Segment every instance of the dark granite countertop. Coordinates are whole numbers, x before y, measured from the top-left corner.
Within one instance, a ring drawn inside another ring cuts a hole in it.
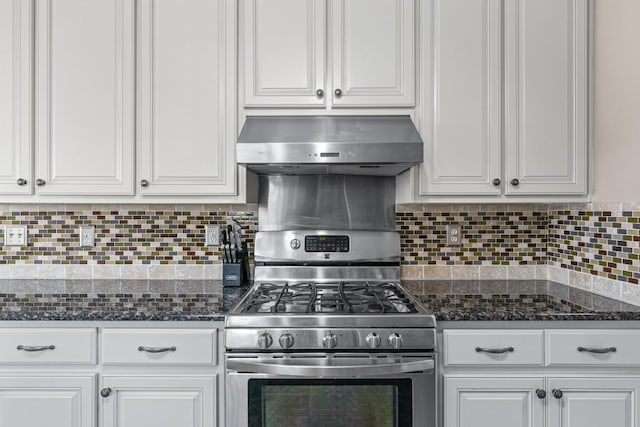
[[[629,304],[579,289],[544,280],[432,280],[428,281],[403,281],[403,285],[419,299],[428,311],[434,315],[438,321],[566,321],[589,320],[593,321],[612,320],[640,320],[640,306]]]
[[[221,281],[203,280],[9,280],[0,280],[0,321],[155,321],[208,321],[223,320],[225,315],[246,291],[249,287],[223,287]]]
[[[0,280],[0,321],[214,321],[224,319],[224,315],[238,302],[249,287],[223,287],[221,281],[111,280]],[[438,321],[493,321],[640,320],[640,306],[628,304],[586,291],[549,281],[533,280],[432,280],[428,281],[403,281],[403,285],[417,297],[429,312],[435,315]]]

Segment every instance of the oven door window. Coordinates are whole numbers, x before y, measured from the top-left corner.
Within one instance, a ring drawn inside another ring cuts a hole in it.
[[[248,386],[248,427],[280,427],[284,426],[301,427],[412,427],[412,388],[411,379],[297,379],[293,380],[267,379],[250,379]]]

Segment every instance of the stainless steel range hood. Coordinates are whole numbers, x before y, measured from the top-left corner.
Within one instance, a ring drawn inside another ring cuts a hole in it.
[[[239,163],[260,174],[319,174],[366,175],[394,176],[421,162],[423,155],[423,142],[409,116],[252,116],[247,118],[237,143],[237,158]]]

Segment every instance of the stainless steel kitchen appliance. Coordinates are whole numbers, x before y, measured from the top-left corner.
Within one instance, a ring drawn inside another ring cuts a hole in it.
[[[226,318],[225,338],[226,354],[226,425],[237,427],[313,426],[414,427],[435,427],[436,417],[435,378],[436,354],[435,321],[400,283],[400,241],[387,211],[394,207],[385,191],[393,177],[370,177],[372,190],[381,192],[369,195],[378,209],[341,222],[346,226],[340,229],[322,228],[334,216],[367,210],[348,195],[363,185],[359,177],[337,176],[297,177],[263,176],[260,183],[260,229],[255,238],[255,281],[253,286]],[[316,199],[326,189],[332,196],[320,202]]]

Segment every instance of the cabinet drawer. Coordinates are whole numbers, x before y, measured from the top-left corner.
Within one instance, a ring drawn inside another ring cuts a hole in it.
[[[547,330],[546,335],[547,361],[548,365],[604,365],[613,366],[617,365],[632,366],[640,366],[640,360],[638,356],[640,352],[640,331],[634,330]]]
[[[91,328],[81,329],[40,329],[10,328],[8,329],[0,329],[0,363],[7,364],[37,364],[41,363],[78,364],[95,364],[97,351],[96,329]]]
[[[533,330],[510,330],[506,331],[486,330],[447,330],[442,333],[444,338],[445,365],[544,365],[543,336],[543,331]]]
[[[147,364],[151,365],[160,364],[216,364],[216,330],[200,329],[151,330],[129,329],[103,329],[102,334],[102,364]]]

